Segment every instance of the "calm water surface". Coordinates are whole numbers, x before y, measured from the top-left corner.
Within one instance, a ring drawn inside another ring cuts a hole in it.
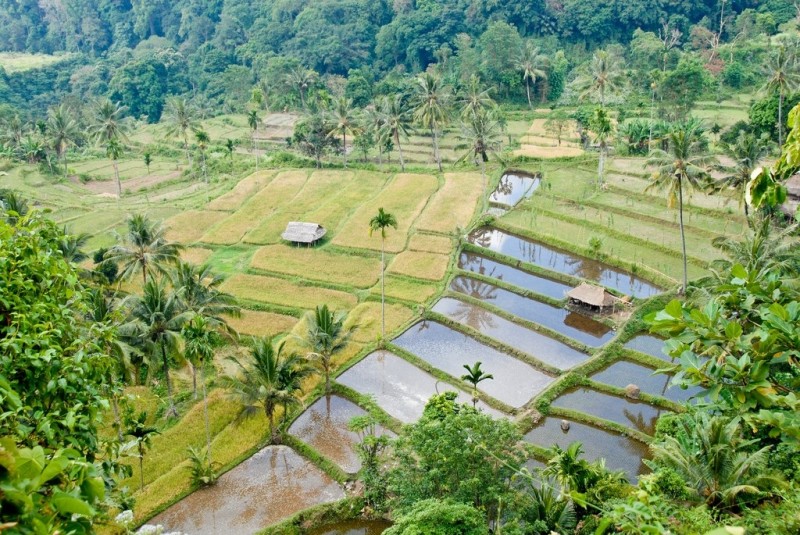
[[[598,282],[603,285],[617,290],[625,294],[641,298],[661,293],[661,289],[649,282],[632,274],[606,264],[562,250],[535,240],[524,238],[490,227],[474,230],[467,239],[472,243],[541,267],[554,271]]]
[[[620,424],[650,435],[653,434],[656,421],[661,414],[669,411],[641,402],[637,402],[626,398],[609,395],[590,388],[578,387],[568,390],[553,401],[552,406],[575,410]]]
[[[396,345],[414,354],[439,369],[455,377],[460,377],[466,373],[465,364],[471,365],[478,361],[482,361],[482,370],[493,375],[494,379],[482,381],[477,387],[489,395],[513,407],[520,407],[550,384],[554,379],[529,365],[507,354],[486,345],[464,334],[439,323],[431,321],[424,321],[416,324],[392,342]]]
[[[664,340],[649,334],[642,334],[636,336],[627,342],[624,347],[638,351],[666,361],[671,362],[672,360],[670,356],[664,354],[662,350],[664,347]]]
[[[462,252],[459,258],[459,268],[500,280],[514,285],[555,299],[564,299],[567,292],[573,288],[563,283],[547,278],[535,275],[527,272],[490,259],[478,254]]]
[[[653,395],[660,396],[678,402],[683,402],[700,392],[700,388],[685,389],[671,385],[672,376],[665,374],[654,375],[655,369],[626,361],[619,361],[589,377],[595,381],[623,388],[630,384],[634,384],[639,387],[642,392]]]
[[[515,206],[521,199],[530,197],[540,184],[540,177],[532,175],[519,171],[511,171],[506,173],[502,176],[496,189],[491,195],[489,199],[491,203],[501,204],[511,207]]]

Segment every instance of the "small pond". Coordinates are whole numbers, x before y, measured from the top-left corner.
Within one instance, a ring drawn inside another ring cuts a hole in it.
[[[162,524],[166,532],[179,531],[193,535],[214,535],[222,533],[253,534],[272,524],[284,519],[299,511],[319,504],[337,501],[345,497],[344,491],[338,484],[313,464],[286,446],[270,446],[263,449],[230,471],[222,475],[214,486],[198,490],[188,496],[151,520],[149,524]]]
[[[540,361],[561,369],[568,369],[586,360],[589,356],[557,340],[530,329],[520,326],[481,307],[452,298],[446,297],[439,300],[432,310],[446,316],[455,321],[467,325],[492,338],[536,358]]]
[[[482,381],[478,386],[481,391],[513,407],[520,407],[550,384],[554,379],[529,365],[507,354],[486,345],[462,333],[434,321],[423,321],[414,325],[392,342],[398,346],[414,354],[439,369],[455,377],[460,377],[465,374],[464,364],[472,365],[477,361],[482,361],[482,368],[485,372],[493,375],[494,379]]]
[[[392,525],[388,522],[376,520],[350,520],[327,525],[310,531],[308,535],[378,535],[382,533]]]
[[[637,476],[649,472],[649,468],[641,460],[650,457],[650,453],[647,445],[634,439],[585,424],[569,420],[570,426],[566,432],[561,429],[561,419],[554,417],[549,417],[524,436],[525,441],[550,449],[555,443],[563,449],[569,446],[573,442],[582,442],[585,459],[593,461],[604,457],[606,463],[606,467],[612,470],[623,470],[631,481],[635,481]]]
[[[614,331],[608,326],[580,313],[574,312],[533,299],[524,297],[489,283],[467,277],[459,276],[453,280],[450,289],[490,304],[526,320],[537,323],[589,346],[595,347],[603,345],[614,336]]]
[[[572,287],[568,285],[554,280],[529,273],[524,271],[473,253],[461,252],[458,265],[461,269],[501,280],[527,290],[556,299],[564,299],[566,294]]]
[[[661,292],[659,288],[647,281],[632,274],[607,264],[568,252],[535,240],[521,237],[490,227],[485,227],[473,231],[468,238],[471,243],[550,270],[598,282],[603,285],[617,290],[625,294],[640,298],[651,296]]]
[[[348,425],[351,419],[355,417],[365,415],[366,411],[351,401],[336,395],[322,396],[304,411],[292,424],[288,432],[312,446],[325,456],[332,460],[348,473],[355,473],[361,468],[361,463],[355,448],[359,440],[358,434],[349,430]]]
[[[656,421],[661,414],[669,411],[641,402],[634,401],[626,398],[609,395],[590,388],[578,387],[567,390],[553,401],[552,406],[578,411],[623,425],[653,436]]]
[[[589,377],[595,381],[623,388],[630,384],[635,384],[644,393],[663,397],[678,402],[686,401],[694,395],[698,394],[702,390],[699,388],[683,389],[678,386],[671,386],[672,375],[663,374],[653,375],[654,369],[626,361],[619,361]]]
[[[641,334],[636,336],[623,345],[624,347],[647,354],[666,361],[670,362],[672,361],[671,357],[667,355],[662,351],[665,341],[662,339],[652,335],[646,334]]]
[[[336,381],[363,394],[373,396],[377,404],[390,415],[404,423],[412,423],[419,419],[427,402],[433,395],[447,391],[458,391],[454,386],[442,382],[398,356],[387,351],[375,351],[336,378]],[[498,411],[479,401],[477,407],[494,417],[504,416],[502,412]],[[459,390],[459,403],[471,403],[471,395]]]
[[[489,198],[490,203],[498,204],[513,207],[523,199],[531,196],[535,190],[539,187],[541,180],[539,176],[535,176],[521,171],[507,171],[501,178],[497,187]]]

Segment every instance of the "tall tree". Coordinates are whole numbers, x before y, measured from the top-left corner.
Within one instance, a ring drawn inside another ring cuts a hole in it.
[[[344,167],[347,168],[347,134],[354,135],[359,130],[358,123],[355,112],[352,105],[352,100],[344,97],[340,97],[335,100],[333,108],[330,112],[330,120],[332,128],[328,136],[341,135],[342,139],[342,151]]]
[[[298,68],[291,71],[288,76],[288,81],[290,85],[298,90],[300,97],[303,109],[306,109],[306,95],[308,91],[317,79],[317,74],[314,70],[303,68]]]
[[[378,213],[369,221],[369,226],[370,238],[374,232],[379,231],[381,235],[381,321],[382,325],[381,336],[385,339],[385,248],[386,230],[390,227],[397,229],[398,225],[396,218],[393,214],[385,212],[383,207],[380,207]]]
[[[478,361],[472,366],[465,364],[462,366],[467,370],[467,374],[461,376],[461,379],[471,384],[472,386],[472,399],[473,407],[476,407],[479,399],[477,385],[484,380],[494,379],[493,375],[485,373],[481,368],[482,363]]]
[[[255,158],[256,170],[258,170],[258,154],[256,150],[256,144],[255,137],[258,130],[259,125],[259,121],[258,112],[255,110],[251,110],[247,116],[248,125],[251,130],[251,137],[252,147],[253,153]]]
[[[206,437],[206,452],[210,463],[212,458],[210,424],[208,410],[206,371],[209,362],[213,361],[214,350],[217,340],[216,332],[203,315],[196,315],[183,327],[182,334],[185,344],[184,350],[186,358],[192,366],[193,376],[193,383],[196,397],[196,370],[199,366],[202,371],[201,381],[204,411],[204,422]]]
[[[404,157],[400,141],[401,135],[407,140],[411,129],[412,121],[412,115],[407,101],[403,95],[395,95],[386,99],[381,108],[385,128],[398,148],[401,166],[401,171],[405,171]]]
[[[188,141],[188,132],[192,130],[196,127],[196,113],[193,107],[186,98],[181,98],[176,96],[169,99],[166,104],[165,117],[167,126],[166,133],[167,137],[181,137],[183,141],[183,146],[187,160],[191,165],[191,160]]]
[[[89,135],[95,142],[101,145],[105,145],[112,140],[116,140],[121,143],[127,143],[130,126],[128,119],[125,115],[127,111],[127,107],[121,105],[113,102],[109,99],[103,99],[96,103],[92,110],[92,119],[89,128]]]
[[[467,120],[462,121],[459,137],[464,144],[460,147],[468,149],[459,157],[456,164],[471,158],[480,166],[483,186],[483,194],[482,201],[484,210],[487,199],[488,182],[485,165],[489,160],[489,153],[498,159],[502,143],[501,135],[503,128],[503,122],[498,111],[493,109],[486,111],[482,111],[470,115]]]
[[[590,121],[590,128],[594,133],[600,149],[598,165],[598,187],[602,186],[604,178],[604,172],[605,162],[607,155],[607,146],[608,140],[612,134],[613,130],[613,126],[609,114],[603,107],[599,107],[594,112]]]
[[[778,95],[778,145],[783,146],[783,132],[784,128],[783,111],[783,103],[786,95],[797,89],[800,84],[800,70],[798,66],[797,51],[792,50],[783,43],[778,46],[776,53],[771,55],[765,69],[766,82],[761,90]]]
[[[592,59],[589,63],[585,72],[574,81],[576,85],[582,99],[595,94],[599,95],[599,100],[601,107],[605,107],[606,95],[620,90],[626,81],[620,58],[605,50],[598,50],[594,54]]]
[[[162,225],[151,221],[145,215],[135,214],[129,217],[127,221],[127,232],[119,238],[120,243],[111,248],[106,255],[106,260],[122,264],[121,279],[128,279],[141,270],[144,285],[148,282],[148,275],[154,272],[165,273],[167,265],[177,263],[179,251],[184,247],[180,244],[169,242],[165,235],[166,231]]]
[[[517,61],[517,69],[522,72],[526,87],[527,98],[529,106],[532,110],[531,89],[531,85],[535,85],[538,79],[546,79],[546,68],[548,64],[548,59],[532,41],[526,41],[519,54]]]
[[[69,108],[66,105],[62,104],[54,108],[50,109],[48,113],[47,130],[53,148],[59,156],[63,159],[64,167],[64,177],[66,180],[68,174],[67,163],[67,151],[70,145],[74,145],[80,137],[80,130],[77,122]]]
[[[417,122],[429,130],[432,140],[434,158],[441,173],[442,169],[441,158],[438,145],[438,137],[441,129],[446,123],[449,117],[450,90],[443,84],[440,76],[427,72],[418,77],[414,86],[414,116]]]
[[[645,165],[655,168],[651,183],[646,190],[667,190],[668,207],[674,207],[677,200],[678,205],[683,261],[683,284],[680,291],[685,293],[688,283],[688,264],[683,215],[683,203],[684,189],[703,186],[709,180],[708,169],[716,160],[714,156],[708,154],[704,145],[703,135],[700,125],[694,121],[674,126],[665,139],[668,145],[668,150],[656,149],[652,150]]]
[[[496,104],[490,95],[492,89],[483,87],[479,77],[473,74],[458,99],[458,103],[461,107],[461,118],[467,120],[481,113],[483,113],[494,108]]]
[[[326,395],[330,395],[330,373],[332,369],[334,355],[344,348],[349,340],[350,332],[344,325],[346,314],[342,311],[337,312],[329,309],[327,305],[317,306],[314,311],[309,311],[306,315],[306,335],[301,339],[301,343],[310,349],[309,358],[320,370],[325,378],[325,389]]]
[[[118,198],[121,198],[122,193],[121,182],[119,171],[118,162],[123,153],[123,147],[118,138],[114,138],[106,141],[106,156],[112,160],[118,192]]]
[[[201,153],[201,168],[205,182],[208,183],[208,178],[206,162],[206,150],[210,142],[209,134],[203,128],[196,128],[194,132],[196,142]]]
[[[716,190],[731,188],[735,189],[739,195],[740,206],[744,204],[744,213],[747,220],[750,225],[749,208],[745,198],[746,188],[751,179],[752,173],[769,153],[770,145],[769,135],[765,133],[758,137],[752,133],[741,131],[734,143],[725,143],[721,144],[724,154],[734,161],[733,165],[725,165],[720,168],[727,174],[713,185]]]

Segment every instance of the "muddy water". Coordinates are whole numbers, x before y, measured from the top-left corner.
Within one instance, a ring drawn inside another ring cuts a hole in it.
[[[477,254],[462,252],[459,258],[459,268],[497,279],[534,292],[556,299],[564,299],[566,294],[572,287],[557,281],[531,274],[498,262]]]
[[[612,470],[623,470],[631,481],[635,481],[637,476],[649,472],[649,468],[641,460],[650,457],[648,446],[636,440],[581,423],[570,421],[570,429],[565,433],[561,428],[561,418],[549,417],[523,437],[528,442],[544,447],[549,448],[555,444],[559,445],[562,449],[577,441],[582,443],[585,458],[591,461],[604,458],[606,463],[606,467]]]
[[[589,388],[577,387],[568,390],[552,402],[551,406],[575,410],[620,424],[650,435],[653,434],[656,421],[661,414],[669,412],[642,402],[636,402],[632,400],[603,393]]]
[[[519,317],[542,325],[582,343],[593,347],[602,346],[615,335],[611,328],[584,315],[532,299],[524,297],[491,284],[466,277],[458,276],[453,281],[449,289],[489,303]]]
[[[392,525],[388,522],[380,521],[352,520],[328,525],[311,531],[310,530],[309,535],[378,535],[382,533]]]
[[[525,328],[475,305],[452,298],[442,298],[436,304],[432,310],[461,323],[474,328],[484,334],[509,346],[535,357],[540,361],[561,369],[568,369],[590,358],[587,354],[580,352],[561,342],[530,329]]]
[[[664,340],[654,336],[646,334],[636,336],[626,343],[624,347],[638,351],[666,361],[672,361],[672,358],[662,352],[662,348],[664,347]]]
[[[622,388],[630,384],[634,384],[639,387],[642,392],[649,394],[663,397],[678,402],[686,401],[692,396],[700,392],[700,388],[685,389],[671,385],[672,376],[664,374],[653,375],[655,370],[641,365],[625,361],[618,361],[590,377],[593,380]]]
[[[336,381],[363,394],[373,396],[377,404],[386,412],[404,423],[410,423],[419,419],[428,400],[438,392],[453,391],[458,390],[450,385],[440,381],[394,354],[387,351],[375,351],[337,378]],[[504,414],[490,407],[483,402],[479,402],[477,407],[494,417],[500,417]],[[459,402],[471,403],[471,396],[459,390]]]
[[[646,297],[659,293],[661,289],[632,274],[600,262],[573,254],[537,241],[524,238],[489,227],[474,230],[467,239],[472,243],[533,264],[558,272],[591,280],[634,297]]]
[[[286,446],[268,446],[220,477],[216,485],[194,492],[153,519],[148,523],[164,525],[165,532],[178,531],[195,535],[214,535],[222,533],[252,534],[303,509],[319,504],[337,501],[345,497],[342,488],[314,465]]]
[[[466,373],[463,364],[473,365],[476,361],[482,361],[482,368],[485,372],[493,375],[494,379],[482,381],[478,386],[481,391],[513,407],[520,407],[541,391],[552,382],[553,378],[535,369],[529,365],[507,354],[483,344],[468,336],[439,323],[431,321],[423,321],[414,325],[392,342],[414,354],[439,369],[455,377],[460,377]]]
[[[354,403],[340,396],[332,395],[322,397],[305,410],[293,423],[289,429],[289,433],[312,446],[325,456],[332,460],[348,473],[355,473],[360,469],[361,463],[356,451],[356,446],[359,441],[358,434],[349,430],[348,425],[352,418],[366,414],[364,410]]]
[[[513,207],[524,198],[530,197],[540,184],[540,178],[520,171],[511,171],[502,176],[497,187],[489,198],[490,202]]]

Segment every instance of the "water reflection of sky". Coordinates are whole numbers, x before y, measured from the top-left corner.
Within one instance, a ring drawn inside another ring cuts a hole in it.
[[[495,261],[477,254],[462,252],[459,258],[459,267],[464,270],[500,280],[524,289],[529,290],[556,299],[564,299],[567,292],[573,288],[563,283],[550,279],[532,274]]]
[[[668,374],[654,374],[655,370],[641,365],[626,361],[618,361],[589,377],[595,381],[623,388],[630,384],[635,384],[643,393],[664,397],[671,400],[679,402],[685,401],[702,390],[698,388],[684,389],[671,384],[672,376]]]
[[[489,198],[490,202],[505,205],[511,207],[515,206],[518,202],[524,198],[530,197],[540,184],[540,178],[518,172],[504,174],[501,178],[496,189]]]
[[[620,424],[650,435],[654,433],[656,420],[665,410],[643,402],[637,402],[624,398],[603,393],[593,389],[580,387],[568,390],[553,401],[551,406],[575,410]]]
[[[634,297],[646,297],[659,293],[661,289],[632,274],[606,264],[570,253],[536,241],[523,238],[489,227],[484,227],[470,234],[469,241],[474,244],[550,270],[594,281]]]

